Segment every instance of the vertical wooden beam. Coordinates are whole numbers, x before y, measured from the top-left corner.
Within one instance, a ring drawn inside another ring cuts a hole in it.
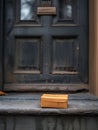
[[[3,67],[2,69],[3,65],[3,51],[2,53],[3,49],[3,12],[4,14],[3,7],[3,0],[0,0],[0,90],[2,90],[3,82]]]
[[[90,92],[93,93],[95,92],[95,80],[94,82],[95,78],[95,74],[94,76],[95,72],[95,68],[94,70],[95,66],[95,55],[94,51],[95,45],[95,40],[94,36],[95,38],[94,24],[94,16],[95,18],[94,13],[94,0],[89,0],[89,80]]]
[[[96,95],[98,95],[98,0],[89,0],[89,26],[90,24],[89,29],[89,80],[90,92]]]
[[[95,4],[95,33],[96,31],[95,35],[95,39],[96,43],[94,44],[96,44],[95,53],[96,57],[95,58],[96,62],[95,60],[95,67],[96,71],[95,76],[96,80],[95,78],[96,81],[95,84],[96,82],[95,86],[96,84],[95,89],[95,94],[98,95],[98,0],[94,0],[96,1]]]

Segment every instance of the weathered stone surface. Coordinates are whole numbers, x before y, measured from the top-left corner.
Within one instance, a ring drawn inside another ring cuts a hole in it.
[[[0,113],[4,115],[5,114],[23,114],[40,115],[59,115],[57,114],[65,115],[69,114],[68,115],[72,114],[81,115],[87,114],[88,115],[93,114],[98,114],[98,98],[91,95],[87,93],[88,94],[80,94],[82,93],[76,94],[70,94],[69,96],[68,109],[55,109],[41,108],[40,105],[40,97],[42,94],[43,93],[35,94],[37,93],[20,94],[11,93],[6,96],[4,96],[0,97]]]
[[[65,115],[59,116],[52,116],[54,115],[50,116],[49,115],[43,116],[44,115],[40,116],[17,115],[10,116],[12,115],[8,116],[10,115],[6,116],[3,116],[5,117],[0,116],[0,130],[98,130],[98,117],[94,116],[70,116],[72,115],[68,116],[63,116]]]
[[[40,97],[42,94],[43,93],[35,94],[37,93],[20,94],[10,93],[6,96],[4,96],[0,97],[0,130],[98,130],[98,98],[91,95],[87,93],[85,94],[80,94],[82,93],[76,94],[70,94],[69,97],[69,105],[68,109],[44,109],[40,108]]]

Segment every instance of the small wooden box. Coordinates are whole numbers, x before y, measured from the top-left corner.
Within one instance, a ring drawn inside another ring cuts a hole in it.
[[[56,15],[56,7],[38,7],[37,10],[37,15]]]
[[[41,107],[44,108],[67,108],[68,106],[68,95],[64,94],[43,94],[41,97]]]

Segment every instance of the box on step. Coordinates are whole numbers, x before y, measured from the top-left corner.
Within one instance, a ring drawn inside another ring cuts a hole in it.
[[[41,107],[44,108],[64,108],[64,109],[68,107],[68,95],[64,94],[43,94],[41,97]]]

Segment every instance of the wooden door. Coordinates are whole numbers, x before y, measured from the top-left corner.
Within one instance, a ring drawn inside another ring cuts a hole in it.
[[[47,89],[48,84],[51,84],[48,89],[51,89],[51,86],[57,84],[61,85],[70,84],[87,84],[88,80],[88,49],[88,9],[88,0],[5,0],[5,36],[4,41],[5,39],[4,46],[4,90],[33,90],[34,86],[35,86],[35,90],[39,89],[40,90]],[[54,15],[51,12],[47,14],[37,14],[38,7],[48,7],[46,6],[56,7],[56,11]],[[47,85],[44,89],[43,85]],[[39,86],[34,85],[36,84]]]

